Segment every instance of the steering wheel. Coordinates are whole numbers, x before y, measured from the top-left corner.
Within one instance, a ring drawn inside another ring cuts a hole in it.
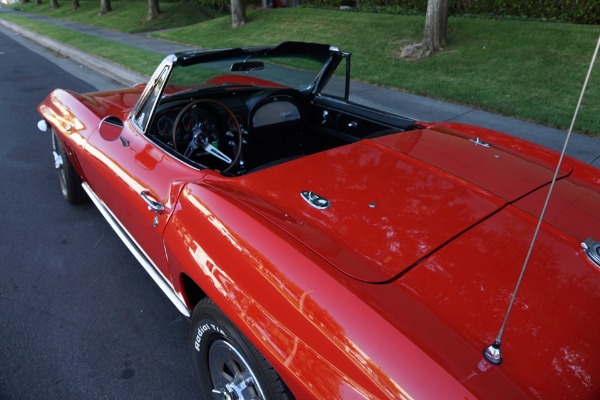
[[[203,103],[208,103],[216,105],[225,111],[229,115],[237,133],[237,143],[235,143],[236,150],[232,159],[210,143],[208,133],[203,131],[202,126],[193,126],[192,129],[193,136],[186,149],[183,155],[188,158],[199,148],[218,159],[227,163],[229,165],[221,173],[226,173],[240,160],[242,145],[242,133],[238,120],[231,110],[225,105],[215,100],[209,99],[200,99],[191,102],[184,107],[178,114],[175,120],[173,128],[173,145],[175,150],[179,152],[177,148],[176,133],[183,117],[189,109],[198,104]]]

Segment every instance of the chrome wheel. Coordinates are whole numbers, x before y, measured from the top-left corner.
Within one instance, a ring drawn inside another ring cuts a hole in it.
[[[66,173],[64,169],[64,163],[62,155],[60,154],[62,149],[59,147],[60,145],[56,136],[53,132],[52,137],[52,142],[54,162],[54,166],[58,173],[59,182],[62,194],[66,198],[68,194]]]
[[[203,298],[196,306],[192,315],[191,338],[191,345],[194,363],[201,391],[201,398],[205,400],[260,400],[264,399],[275,400],[293,400],[293,396],[281,378],[265,358],[258,350],[232,323],[216,305],[208,298]]]
[[[54,167],[57,172],[59,180],[60,188],[63,198],[72,204],[77,204],[84,203],[87,199],[84,191],[81,185],[82,181],[78,174],[77,174],[55,132],[52,132],[52,150],[54,161]]]
[[[229,343],[223,340],[217,340],[211,346],[209,352],[209,369],[214,388],[212,392],[214,400],[255,399],[264,399],[265,397],[256,377],[248,363],[240,353]]]

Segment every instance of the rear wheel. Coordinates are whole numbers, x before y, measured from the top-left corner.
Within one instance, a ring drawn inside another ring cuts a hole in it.
[[[293,398],[286,385],[267,361],[260,353],[227,318],[211,300],[207,298],[199,302],[194,311],[192,318],[191,342],[193,350],[194,363],[201,388],[202,395],[205,400],[254,399],[279,399],[284,400]]]
[[[81,179],[75,170],[70,160],[58,138],[55,132],[52,132],[52,146],[55,165],[58,175],[62,195],[65,200],[71,204],[79,204],[87,202],[87,196],[81,185],[83,184]]]

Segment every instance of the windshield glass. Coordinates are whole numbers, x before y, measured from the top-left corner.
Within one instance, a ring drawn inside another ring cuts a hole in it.
[[[169,79],[167,94],[171,94],[192,89],[208,87],[232,85],[244,85],[270,87],[287,87],[302,90],[310,89],[324,66],[329,60],[329,55],[324,54],[314,55],[292,55],[288,54],[268,55],[252,55],[244,54],[197,63],[190,65],[176,65]]]

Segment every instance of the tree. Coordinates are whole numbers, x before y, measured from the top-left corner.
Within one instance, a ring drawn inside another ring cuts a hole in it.
[[[160,13],[159,0],[148,0],[148,6],[147,21],[151,21],[158,17],[159,13]]]
[[[80,6],[79,0],[72,0],[72,11],[76,11]]]
[[[52,9],[56,9],[60,7],[61,6],[58,2],[57,0],[51,0],[51,7]]]
[[[246,11],[246,4],[245,0],[231,0],[232,27],[237,27],[244,24],[247,20]]]
[[[449,4],[448,0],[428,0],[423,39],[421,42],[402,47],[400,56],[404,58],[409,58],[418,59],[427,57],[435,52],[443,50],[447,44],[446,38],[448,15],[448,8]]]
[[[100,15],[104,15],[112,11],[111,3],[110,0],[100,0],[101,6],[101,8]]]

